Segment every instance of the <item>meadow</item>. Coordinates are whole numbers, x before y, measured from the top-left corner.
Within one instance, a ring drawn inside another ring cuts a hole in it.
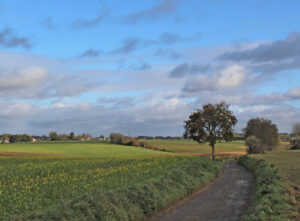
[[[210,154],[211,152],[211,148],[208,143],[202,144],[197,143],[196,141],[190,140],[167,140],[155,139],[153,140],[147,140],[149,143],[156,147],[163,148],[170,152],[174,153],[183,154]],[[216,154],[225,153],[245,153],[246,149],[245,142],[243,141],[235,141],[229,142],[221,141],[216,144]]]

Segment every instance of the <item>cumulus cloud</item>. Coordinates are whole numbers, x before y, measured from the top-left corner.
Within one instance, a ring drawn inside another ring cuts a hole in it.
[[[293,88],[289,90],[286,94],[288,97],[296,99],[300,99],[300,87],[296,87],[298,88]]]
[[[81,95],[81,94],[89,92],[95,89],[100,88],[103,84],[99,78],[94,78],[94,80],[92,76],[87,77],[87,75],[69,74],[65,74],[57,76],[52,76],[51,80],[39,95],[42,98],[66,97],[72,97]]]
[[[8,70],[2,70],[0,73],[0,93],[2,96],[13,95],[17,95],[26,97],[27,96],[32,96],[32,93],[36,92],[36,90],[40,89],[48,77],[48,74],[46,70],[42,68],[38,67],[25,67],[27,68]]]
[[[214,101],[215,104],[219,102],[224,101],[230,104],[239,106],[240,107],[246,106],[277,105],[281,104],[286,105],[285,101],[291,101],[300,100],[300,96],[297,94],[291,94],[291,92],[298,91],[300,88],[295,88],[282,92],[276,92],[261,94],[256,94],[252,91],[242,88],[234,88],[231,90],[225,91],[223,90],[221,94],[219,91],[203,91],[197,96],[198,98],[196,103],[202,102],[207,103]]]
[[[98,90],[105,82],[102,76],[102,71],[79,70],[73,69],[69,69],[68,61],[61,62],[57,60],[48,59],[30,55],[26,56],[24,55],[20,56],[15,54],[0,54],[0,92],[1,98],[15,98],[20,99],[24,98],[29,99],[52,99],[58,97],[74,97],[94,90]],[[39,64],[39,66],[34,66],[31,64]]]
[[[12,103],[9,105],[13,108],[7,113],[0,112],[0,119],[18,119],[18,125],[22,125],[17,131],[21,133],[25,132],[33,134],[48,134],[53,130],[61,133],[73,131],[76,133],[88,132],[94,135],[104,134],[107,135],[112,132],[119,132],[133,136],[142,135],[181,135],[183,131],[182,126],[183,120],[188,116],[188,104],[176,98],[162,99],[164,100],[153,102],[148,102],[143,105],[134,105],[134,100],[130,98],[116,98],[113,97],[109,98],[100,99],[98,104],[87,102],[80,102],[73,104],[64,102],[60,102],[55,105],[47,107],[43,107],[35,106],[28,102],[20,104]],[[0,130],[11,131],[16,132],[11,125],[12,120],[0,122]],[[27,112],[20,116],[17,112],[22,112],[21,108],[26,108]],[[0,102],[0,107],[5,104]],[[126,105],[127,102],[133,105]]]
[[[223,69],[218,72],[210,74],[203,74],[194,78],[189,80],[186,84],[184,88],[184,91],[189,92],[194,92],[206,90],[210,90],[211,91],[221,89],[228,89],[235,88],[242,85],[245,81],[247,78],[247,71],[244,67],[237,65],[233,65]]]
[[[20,37],[15,34],[13,29],[9,27],[7,27],[2,30],[0,30],[0,46],[2,46],[6,48],[11,48],[20,46],[26,49],[30,49],[32,46],[32,45],[29,39],[25,37]]]
[[[169,15],[176,14],[178,3],[180,1],[176,0],[161,0],[161,2],[151,8],[145,10],[138,13],[134,13],[129,15],[125,18],[124,23],[130,24],[134,24],[134,25],[144,20],[156,20]]]

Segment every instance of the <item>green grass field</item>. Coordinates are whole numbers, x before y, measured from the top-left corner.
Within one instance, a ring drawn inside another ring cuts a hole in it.
[[[0,155],[4,153],[10,152],[25,153],[30,153],[50,155],[57,155],[83,157],[132,157],[160,155],[164,155],[168,153],[137,147],[125,146],[111,144],[107,142],[86,142],[76,141],[74,142],[47,142],[25,143],[18,143],[4,144],[0,144]]]
[[[296,220],[300,220],[300,151],[272,151],[262,155],[251,155],[251,157],[257,158],[259,159],[263,159],[271,163],[277,167],[280,171],[284,178],[285,183],[287,183],[287,189],[291,197],[292,198],[290,203],[295,210],[296,215],[292,218]]]
[[[190,140],[161,140],[157,139],[155,140],[147,140],[147,142],[151,143],[153,146],[161,148],[165,148],[167,151],[175,153],[194,154],[210,154],[211,152],[211,148],[208,143],[204,144],[200,144],[194,141]],[[223,142],[224,141],[221,142],[216,144],[216,153],[226,153],[230,152],[235,153],[245,153],[246,149],[245,142],[243,141]]]

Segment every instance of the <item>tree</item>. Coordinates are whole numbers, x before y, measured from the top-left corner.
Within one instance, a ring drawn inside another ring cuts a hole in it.
[[[277,126],[273,124],[271,120],[260,118],[253,118],[248,121],[246,128],[243,129],[245,134],[245,138],[247,138],[251,136],[255,136],[256,138],[260,139],[264,148],[265,149],[272,150],[272,149],[276,144],[277,146],[279,136]]]
[[[69,139],[72,140],[73,140],[75,136],[74,133],[75,132],[71,132],[69,136]]]
[[[58,134],[55,132],[50,132],[49,136],[52,141],[54,141],[58,140]]]
[[[203,143],[208,142],[212,149],[212,157],[215,161],[215,145],[218,140],[224,140],[227,142],[232,140],[234,136],[233,131],[233,126],[237,124],[237,119],[229,109],[229,105],[224,102],[220,102],[222,103],[211,105],[213,104],[209,104],[203,105],[203,108],[196,111],[189,116],[189,120],[185,121],[185,125],[184,126],[185,130],[184,134],[184,138],[191,138],[199,143]]]
[[[298,122],[294,124],[292,129],[292,133],[296,136],[300,136],[300,122]]]

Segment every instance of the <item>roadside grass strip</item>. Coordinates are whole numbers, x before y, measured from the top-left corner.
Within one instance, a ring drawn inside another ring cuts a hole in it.
[[[248,156],[244,156],[239,159],[239,163],[253,173],[255,177],[256,189],[248,212],[243,219],[246,221],[268,221],[266,220],[279,221],[288,220],[287,215],[291,209],[291,206],[287,203],[289,196],[286,194],[282,177],[278,169],[271,164],[265,161],[266,160],[256,159]]]

